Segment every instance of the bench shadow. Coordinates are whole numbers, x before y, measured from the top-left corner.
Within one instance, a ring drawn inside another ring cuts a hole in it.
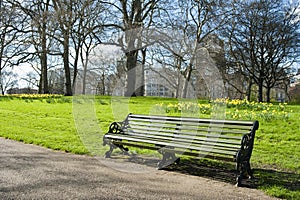
[[[213,161],[201,159],[202,160],[196,159],[181,159],[180,163],[178,164],[172,164],[164,168],[163,169],[163,170],[176,172],[181,173],[188,175],[197,176],[214,180],[235,185],[236,183],[237,173],[233,165],[226,163],[215,162]],[[246,179],[242,181],[242,187],[255,188],[255,183],[253,183],[253,180],[246,180]]]
[[[232,184],[236,184],[237,173],[235,169],[235,165],[226,163],[214,162],[209,161],[204,159],[203,160],[189,159],[185,159],[177,165],[173,164],[168,166],[164,170],[177,172],[195,176],[203,177],[223,182]],[[271,170],[269,169],[253,168],[254,175],[254,179],[243,179],[241,187],[253,188],[254,189],[266,187],[271,187],[275,186],[284,188],[291,191],[300,191],[300,178],[299,174],[295,173],[279,171]]]
[[[185,158],[181,160],[179,164],[172,164],[160,170],[171,171],[188,175],[197,176],[235,185],[236,183],[237,172],[236,172],[234,164],[228,163],[217,162],[209,160],[203,159]],[[278,171],[269,169],[253,168],[254,175],[254,179],[243,179],[241,187],[251,188],[254,189],[266,187],[271,187],[275,186],[284,188],[291,191],[300,191],[300,177],[297,173]],[[136,156],[128,161],[138,164],[146,165],[152,167],[157,167],[158,160],[157,158],[153,158]]]

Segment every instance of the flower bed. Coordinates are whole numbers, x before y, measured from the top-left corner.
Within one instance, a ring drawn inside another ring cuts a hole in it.
[[[209,117],[212,113],[215,106],[222,105],[226,104],[226,118],[229,119],[253,120],[255,119],[259,120],[262,119],[267,121],[276,120],[276,119],[281,120],[287,120],[289,117],[289,113],[293,111],[287,109],[287,103],[281,103],[277,105],[270,103],[266,103],[250,102],[246,100],[238,100],[220,99],[215,100],[210,103],[205,104],[190,102],[171,103],[167,104],[161,103],[155,105],[156,110],[161,113],[162,112],[173,114],[180,113],[189,113],[193,114],[198,113],[203,116]]]

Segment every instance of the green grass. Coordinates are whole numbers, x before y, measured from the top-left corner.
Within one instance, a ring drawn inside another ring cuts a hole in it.
[[[0,126],[0,136],[11,139],[39,145],[56,150],[59,150],[81,154],[89,153],[82,144],[80,139],[76,133],[76,130],[74,126],[74,120],[72,120],[72,104],[68,103],[52,104],[45,101],[35,100],[30,101],[17,99],[9,100],[8,99],[0,101],[0,117],[1,121]]]
[[[102,135],[108,128],[109,124],[113,121],[122,121],[128,113],[149,114],[157,114],[157,104],[162,103],[166,105],[178,103],[178,99],[149,97],[139,97],[130,99],[122,97],[96,97],[94,102],[93,97],[80,96],[72,98],[73,97],[24,97],[0,96],[0,137],[21,141],[25,143],[37,144],[51,149],[80,154],[103,154],[106,149],[102,147]],[[280,119],[270,120],[258,119],[260,123],[260,127],[256,134],[254,150],[251,160],[255,175],[258,178],[257,187],[270,195],[282,198],[291,199],[300,199],[300,182],[299,184],[300,171],[300,105],[290,105],[286,108],[289,110],[289,118],[285,120]],[[150,151],[138,151],[143,153],[154,154]],[[170,115],[178,115],[181,113],[164,113]],[[225,111],[232,110],[235,108],[230,108]],[[206,100],[200,103],[208,103]]]

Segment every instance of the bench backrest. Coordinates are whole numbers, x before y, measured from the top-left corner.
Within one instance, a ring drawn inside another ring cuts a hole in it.
[[[134,114],[129,114],[123,124],[123,130],[128,134],[132,134],[136,136],[140,135],[144,137],[146,136],[153,140],[163,140],[169,137],[176,143],[184,141],[188,144],[203,146],[210,146],[226,154],[235,155],[236,151],[242,148],[247,148],[244,145],[250,146],[252,153],[252,149],[255,132],[259,126],[257,121],[245,121],[223,120],[204,119],[196,118],[177,117],[155,116],[140,115]],[[242,139],[246,137],[246,141]],[[247,144],[243,144],[243,142],[247,142]]]

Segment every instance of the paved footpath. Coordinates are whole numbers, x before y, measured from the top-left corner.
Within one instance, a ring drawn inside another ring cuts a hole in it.
[[[156,199],[217,199],[274,199],[267,196],[262,192],[254,189],[244,188],[238,188],[230,184],[200,177],[161,170],[156,170],[142,166],[143,173],[134,173],[129,171],[137,171],[140,167],[139,165],[130,163],[122,163],[125,167],[126,171],[115,170],[120,166],[109,159],[97,159],[92,157],[53,151],[48,149],[32,145],[25,144],[0,138],[0,199]]]

